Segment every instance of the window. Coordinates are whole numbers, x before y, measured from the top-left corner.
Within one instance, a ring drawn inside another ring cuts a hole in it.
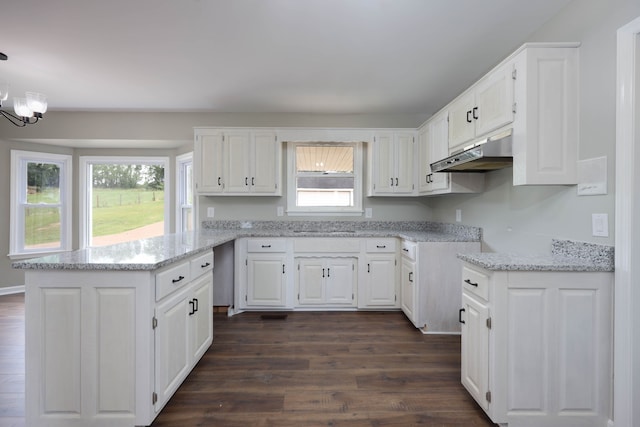
[[[317,142],[309,143],[289,143],[288,155],[289,161],[288,186],[288,214],[312,214],[357,215],[362,213],[362,181],[361,172],[362,156],[360,143],[333,143]]]
[[[170,188],[168,182],[169,163],[167,157],[99,157],[88,156],[80,158],[80,199],[81,221],[80,239],[82,247],[91,247],[108,245],[162,235],[169,231],[169,197],[164,188]]]
[[[72,156],[11,150],[11,225],[10,244],[12,257],[35,256],[45,253],[71,250],[71,172]]]
[[[193,201],[193,153],[187,153],[176,158],[176,169],[177,173],[176,196],[177,201],[176,220],[176,232],[192,231],[194,228]]]

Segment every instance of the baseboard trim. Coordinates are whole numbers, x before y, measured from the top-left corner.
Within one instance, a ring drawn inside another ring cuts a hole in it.
[[[20,286],[0,287],[0,296],[5,295],[16,294],[25,292],[25,287],[26,286],[22,285]]]

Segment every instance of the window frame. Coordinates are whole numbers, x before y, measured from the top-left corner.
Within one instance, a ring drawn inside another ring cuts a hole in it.
[[[292,216],[361,216],[363,213],[363,196],[363,143],[351,141],[347,142],[339,141],[287,141],[287,215]],[[335,206],[320,207],[316,206],[296,206],[296,193],[297,188],[296,181],[297,176],[296,167],[296,148],[299,146],[310,146],[308,145],[329,146],[349,146],[354,148],[354,165],[353,169],[354,185],[353,194],[354,206],[345,207]]]
[[[72,172],[73,156],[70,155],[18,150],[11,150],[10,216],[10,251],[9,258],[14,259],[22,259],[69,251],[72,249]],[[25,220],[24,209],[28,204],[26,200],[27,176],[27,163],[38,163],[57,164],[60,169],[59,187],[60,193],[60,203],[55,205],[60,207],[60,246],[56,248],[48,248],[26,249],[24,235]]]
[[[193,186],[195,176],[193,175],[194,171],[193,152],[189,152],[181,155],[176,156],[176,201],[175,228],[176,232],[181,232],[192,231],[194,230],[184,230],[182,227],[184,223],[183,213],[185,208],[191,208],[192,223],[195,229],[195,201],[196,197],[195,190]],[[188,182],[186,175],[186,168],[189,164],[191,166],[192,180],[192,186],[191,190],[193,199],[193,202],[190,206],[187,202],[187,194],[186,194]]]
[[[79,194],[79,240],[81,249],[90,248],[91,233],[88,227],[91,225],[91,215],[92,187],[88,181],[91,175],[89,169],[93,164],[130,164],[153,165],[161,164],[165,167],[164,180],[165,193],[164,198],[165,202],[164,209],[164,234],[170,233],[171,215],[171,166],[169,157],[164,156],[79,156],[79,180],[78,184]]]

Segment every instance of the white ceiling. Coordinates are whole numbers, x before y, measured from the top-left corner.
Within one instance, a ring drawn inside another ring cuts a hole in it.
[[[529,38],[529,36],[571,0],[102,0],[6,0],[0,8],[0,50],[10,58],[0,63],[0,80],[10,84],[10,98],[29,90],[47,94],[50,110],[262,112],[432,114]]]

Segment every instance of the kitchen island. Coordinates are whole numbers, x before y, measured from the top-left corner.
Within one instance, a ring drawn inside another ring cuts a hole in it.
[[[381,237],[419,242],[473,242],[479,250],[480,230],[469,227],[452,228],[431,223],[418,227],[395,223],[373,224],[350,230],[327,224],[280,222],[273,227],[234,227],[204,228],[196,232],[174,234],[131,242],[58,254],[14,263],[14,268],[25,269],[26,351],[26,419],[29,426],[96,426],[125,427],[149,425],[211,344],[213,333],[212,326],[213,250],[220,245],[243,238],[304,238],[321,237],[358,239]]]

